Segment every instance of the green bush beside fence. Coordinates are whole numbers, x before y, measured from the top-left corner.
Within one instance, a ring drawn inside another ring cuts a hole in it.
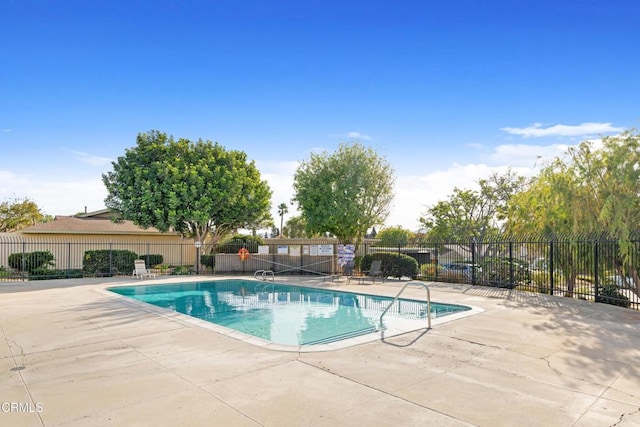
[[[162,254],[147,254],[145,255],[141,255],[140,254],[139,259],[144,260],[147,268],[152,268],[159,265],[163,264],[164,258]]]
[[[419,269],[417,261],[413,257],[403,254],[387,252],[376,252],[376,253],[365,255],[360,262],[360,267],[362,271],[366,271],[370,270],[371,264],[374,260],[381,260],[381,270],[384,277],[408,277],[413,278],[417,276]]]
[[[54,266],[54,255],[49,251],[35,251],[37,252],[20,253],[22,252],[10,254],[8,258],[8,265],[15,270],[28,272],[30,274],[34,271],[42,267],[50,266]]]
[[[200,256],[200,263],[204,266],[208,268],[209,270],[213,270],[215,266],[215,254],[204,254]]]
[[[93,250],[85,252],[83,260],[83,271],[88,274],[103,276],[108,275],[117,275],[122,274],[129,275],[133,273],[135,260],[140,258],[136,253],[128,250],[107,250]]]

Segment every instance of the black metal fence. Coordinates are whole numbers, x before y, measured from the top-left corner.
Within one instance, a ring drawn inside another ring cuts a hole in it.
[[[387,263],[412,257],[415,268],[398,274],[425,280],[509,288],[601,302],[639,309],[638,286],[640,239],[625,244],[625,263],[621,256],[621,242],[603,237],[567,237],[537,238],[503,238],[484,241],[466,240],[424,241],[384,246],[374,240],[362,242],[355,252],[356,266],[364,258],[384,254],[395,254],[398,258],[386,257]],[[196,248],[193,243],[125,242],[96,242],[14,241],[0,241],[0,282],[40,280],[62,278],[132,275],[134,259],[142,258],[156,275],[199,274],[252,274],[258,270],[268,270],[276,274],[304,274],[327,275],[340,273],[343,249],[334,239],[307,241],[300,239],[272,239],[261,245],[250,240],[234,242],[224,246],[203,245]],[[249,253],[247,257],[240,256],[239,251],[245,247]],[[398,271],[387,265],[387,271]]]
[[[427,280],[509,288],[582,299],[640,309],[638,270],[640,266],[640,239],[624,242],[600,236],[557,236],[553,238],[532,237],[514,238],[499,238],[483,241],[469,240],[425,241],[385,248],[371,247],[372,250],[396,251],[413,257],[419,262],[420,278]],[[626,245],[623,252],[620,245]]]

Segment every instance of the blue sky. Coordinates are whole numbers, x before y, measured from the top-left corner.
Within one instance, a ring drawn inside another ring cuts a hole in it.
[[[332,151],[342,142],[358,139],[389,161],[396,171],[396,199],[388,224],[418,229],[418,218],[429,205],[447,197],[454,186],[472,189],[477,179],[510,166],[523,174],[533,174],[540,165],[582,140],[639,127],[640,59],[638,54],[640,3],[631,0],[497,1],[464,0],[382,1],[145,1],[4,0],[0,4],[0,200],[29,197],[50,215],[64,215],[101,209],[106,193],[100,175],[112,169],[110,163],[135,144],[136,133],[156,129],[178,137],[211,139],[230,149],[245,150],[274,190],[273,206],[290,199],[294,168],[313,151]]]

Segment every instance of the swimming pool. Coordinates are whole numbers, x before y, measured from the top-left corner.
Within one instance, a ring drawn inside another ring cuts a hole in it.
[[[306,346],[331,343],[376,332],[386,328],[397,328],[414,330],[426,327],[427,311],[427,302],[400,298],[384,317],[384,324],[380,324],[380,316],[393,298],[332,290],[287,285],[270,282],[259,282],[241,279],[201,282],[113,287],[107,289],[111,292],[146,303],[181,313],[273,343],[288,346]],[[467,306],[431,302],[431,317],[435,318],[471,310]]]

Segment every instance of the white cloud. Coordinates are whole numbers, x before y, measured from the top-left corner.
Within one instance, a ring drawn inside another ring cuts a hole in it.
[[[9,128],[6,128],[2,129],[2,132],[5,133],[11,133],[12,131],[13,130]]]
[[[534,137],[565,136],[578,136],[593,135],[616,132],[622,132],[624,128],[615,127],[610,123],[603,123],[590,122],[577,125],[565,125],[559,124],[545,128],[541,123],[535,123],[528,127],[523,128],[507,127],[501,128],[502,131],[515,135],[519,135],[525,138]]]
[[[261,175],[272,173],[282,174],[283,173],[293,175],[298,167],[300,163],[299,161],[274,161],[256,160],[255,162],[258,170],[260,171]]]
[[[487,163],[475,163],[461,164],[455,163],[448,167],[422,175],[398,175],[396,179],[394,206],[386,224],[390,226],[399,225],[414,231],[420,228],[419,217],[426,212],[428,207],[448,198],[456,187],[462,189],[478,189],[477,180],[488,177],[494,172],[503,173],[510,169],[521,176],[534,176],[549,161],[557,157],[562,157],[570,146],[562,144],[538,145],[514,144],[505,144],[496,147],[486,158]]]
[[[100,177],[93,179],[60,180],[29,175],[21,175],[7,171],[0,171],[0,200],[19,198],[27,198],[35,202],[44,213],[51,215],[70,215],[84,210],[85,205],[89,211],[103,209],[107,191]]]
[[[478,143],[469,143],[464,145],[468,148],[469,148],[473,149],[478,150],[482,149],[484,147],[482,144]]]
[[[353,139],[366,140],[372,140],[372,137],[366,134],[361,133],[356,131],[351,131],[353,132],[348,132],[346,135],[346,137]]]
[[[299,214],[295,205],[291,205],[290,202],[294,194],[293,187],[293,177],[300,162],[294,161],[270,162],[260,161],[256,161],[256,166],[260,172],[262,179],[267,181],[272,192],[272,196],[271,200],[272,204],[271,214],[277,227],[281,226],[277,206],[282,202],[289,204],[289,211],[284,217],[284,223],[291,217]]]
[[[76,159],[84,163],[88,164],[92,166],[100,166],[111,165],[112,159],[105,157],[91,155],[87,153],[71,150],[69,151],[74,155]]]
[[[489,157],[492,163],[498,165],[509,165],[513,167],[534,167],[543,165],[544,163],[557,157],[561,157],[567,150],[570,146],[564,144],[540,145],[512,144],[505,144],[496,147]]]
[[[18,197],[18,198],[23,198],[28,196],[25,194],[16,194],[15,189],[23,187],[28,181],[23,178],[18,176],[14,172],[8,171],[0,170],[0,200],[12,199]]]
[[[415,231],[420,228],[419,217],[426,212],[428,206],[447,199],[455,187],[462,188],[475,188],[478,179],[487,176],[496,169],[484,164],[454,164],[449,168],[432,172],[424,175],[398,175],[396,179],[394,206],[386,224],[390,226],[400,225],[405,228]]]

